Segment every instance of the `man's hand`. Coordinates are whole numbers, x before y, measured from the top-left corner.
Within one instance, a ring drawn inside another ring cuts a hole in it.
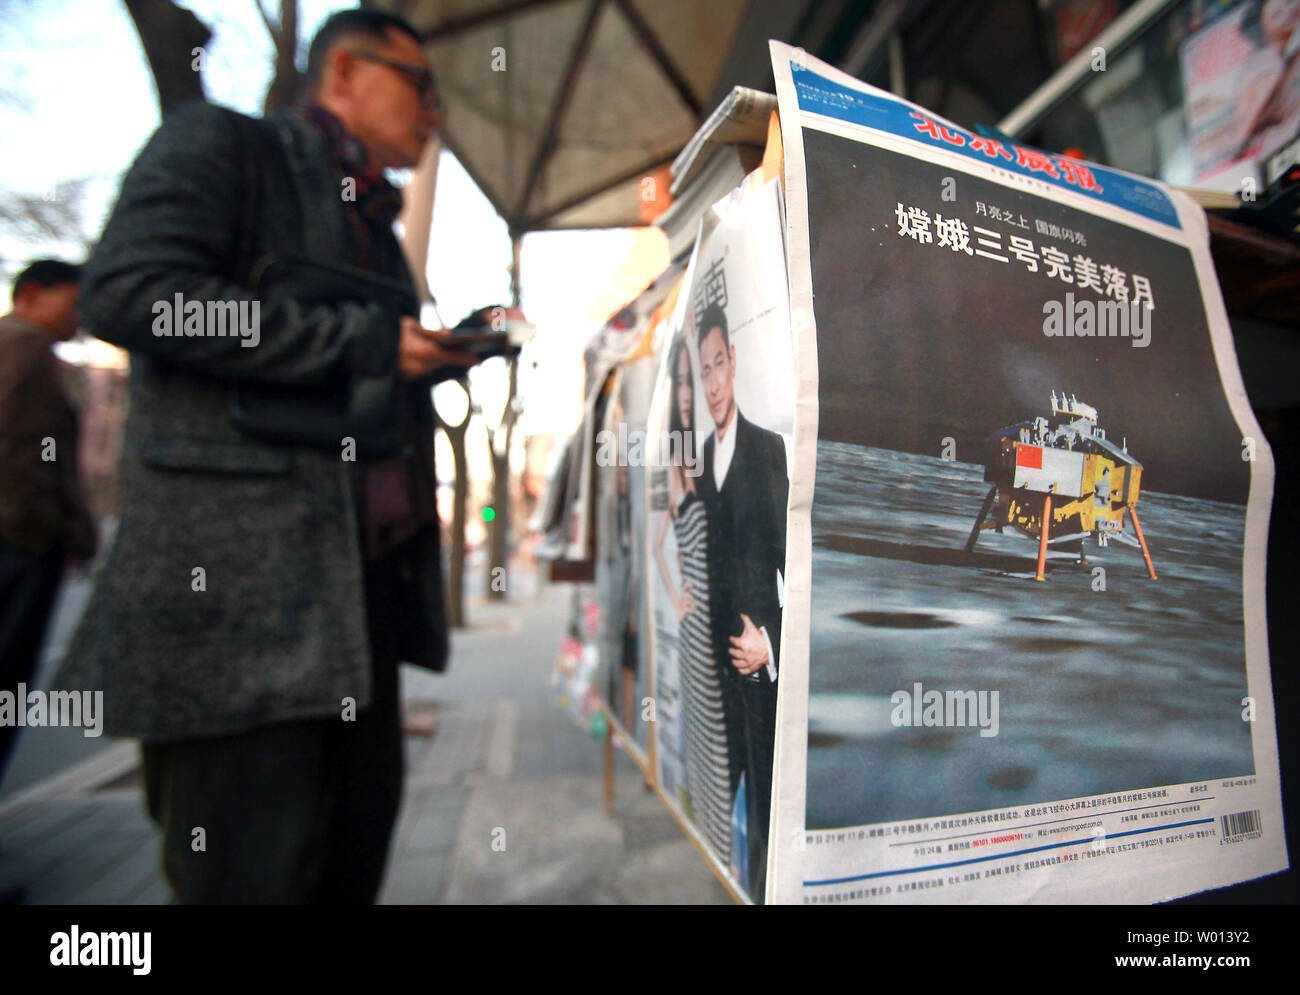
[[[453,334],[447,329],[433,330],[424,328],[416,318],[404,315],[401,319],[398,361],[399,374],[405,379],[412,380],[426,376],[445,366],[471,367],[478,362],[478,358],[469,350],[456,347]]]
[[[762,633],[745,613],[740,613],[743,629],[741,636],[730,636],[731,649],[730,650],[731,662],[742,675],[747,676],[756,672],[768,664],[767,642]]]

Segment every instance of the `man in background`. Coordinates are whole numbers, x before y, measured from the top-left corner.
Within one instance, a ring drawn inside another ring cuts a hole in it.
[[[84,278],[86,328],[131,351],[131,395],[122,462],[122,511],[116,541],[68,655],[65,679],[104,689],[105,731],[141,740],[146,804],[162,830],[163,866],[177,901],[183,903],[373,903],[379,891],[401,795],[404,760],[398,696],[398,661],[441,671],[448,656],[434,492],[432,378],[461,373],[475,358],[417,320],[414,285],[392,228],[403,199],[383,171],[414,167],[440,123],[438,91],[417,33],[404,21],[368,8],[329,16],[309,47],[304,102],[263,122],[203,102],[172,110],[133,165]],[[367,455],[361,430],[321,439],[315,405],[341,391],[352,401],[381,398],[379,420],[346,424],[393,429]],[[225,307],[257,322],[238,336],[204,323]],[[184,306],[184,326],[159,322]]]
[[[13,311],[0,317],[0,689],[16,692],[18,684],[31,681],[67,560],[84,561],[95,555],[95,527],[83,499],[78,473],[78,417],[64,384],[65,373],[51,346],[74,337],[78,326],[78,266],[49,258],[32,263],[17,276],[12,290]],[[16,737],[16,726],[0,723],[0,780]]]

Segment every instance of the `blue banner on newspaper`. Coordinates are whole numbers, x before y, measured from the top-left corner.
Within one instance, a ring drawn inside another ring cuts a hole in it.
[[[792,61],[791,68],[801,110],[907,138],[1081,194],[1175,228],[1181,228],[1174,206],[1158,186],[1132,176],[1066,156],[1049,153],[951,127],[899,101],[846,87]]]

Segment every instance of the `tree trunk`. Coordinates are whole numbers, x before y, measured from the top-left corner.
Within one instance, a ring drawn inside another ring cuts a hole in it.
[[[509,358],[509,384],[505,409],[500,426],[487,435],[493,473],[492,498],[494,515],[489,528],[489,568],[486,579],[486,597],[490,600],[502,600],[507,596],[510,523],[510,453],[514,425],[518,416],[516,405],[518,358]],[[496,443],[499,438],[502,442],[499,453]]]
[[[206,100],[201,73],[205,55],[204,48],[212,37],[210,29],[189,10],[178,6],[170,0],[123,0],[134,23],[154,79],[162,115],[166,114],[180,103],[194,99]]]
[[[298,98],[302,83],[302,75],[296,67],[295,58],[298,39],[298,11],[297,0],[281,0],[278,25],[273,25],[263,10],[263,18],[275,49],[273,77],[264,100],[264,115],[269,115],[282,108],[292,105]],[[263,9],[258,0],[259,12]]]
[[[460,380],[459,385],[466,393],[466,412],[459,424],[452,425],[437,414],[438,424],[445,433],[453,453],[454,482],[452,522],[449,531],[448,583],[446,592],[447,622],[451,628],[463,628],[466,624],[464,589],[464,577],[466,518],[469,484],[469,477],[466,447],[466,433],[472,414],[468,385]]]
[[[448,615],[452,628],[463,628],[468,624],[464,604],[464,575],[468,489],[468,465],[465,442],[468,417],[461,425],[446,431],[453,450],[455,474],[453,497],[453,518],[450,536],[448,600]]]
[[[518,418],[516,403],[518,384],[518,356],[512,356],[508,361],[508,391],[501,422],[497,429],[488,433],[489,452],[493,471],[492,496],[494,516],[489,532],[489,568],[486,581],[486,597],[491,600],[503,600],[508,592],[508,571],[510,523],[510,456],[514,426]],[[521,291],[520,265],[522,236],[512,230],[511,286],[512,306],[518,309],[521,305]],[[504,437],[499,454],[495,443],[499,435]]]

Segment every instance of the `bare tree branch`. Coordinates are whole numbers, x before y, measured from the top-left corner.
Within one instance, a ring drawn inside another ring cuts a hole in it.
[[[6,230],[17,239],[25,242],[72,241],[88,251],[93,240],[87,229],[87,192],[94,176],[85,176],[62,182],[55,188],[40,195],[21,193],[8,193],[0,199],[0,230]]]
[[[269,15],[263,6],[261,0],[253,0],[255,6],[269,35],[270,35],[273,41],[277,41],[280,30],[280,27],[274,24],[270,19]]]

